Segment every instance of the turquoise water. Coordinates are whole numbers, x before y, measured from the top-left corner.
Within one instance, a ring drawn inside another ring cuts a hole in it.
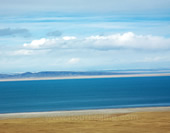
[[[89,79],[78,79],[56,80],[34,81],[22,81],[4,82],[0,82],[0,113],[30,112],[52,111],[63,110],[70,110],[93,109],[118,108],[136,107],[159,106],[170,106],[170,77],[147,77],[113,78]]]

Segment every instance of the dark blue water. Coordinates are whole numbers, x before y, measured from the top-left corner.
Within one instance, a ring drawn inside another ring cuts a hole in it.
[[[0,113],[25,112],[55,111],[60,110],[70,110],[93,109],[118,108],[135,107],[160,106],[170,106],[170,77],[135,77],[131,78],[114,78],[92,79],[79,79],[57,80],[35,81],[24,81],[4,82],[0,82]]]

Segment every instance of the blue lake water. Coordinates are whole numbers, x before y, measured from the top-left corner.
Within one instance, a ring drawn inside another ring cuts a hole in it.
[[[170,106],[170,77],[168,76],[166,77],[141,77],[119,78],[112,78],[90,79],[78,79],[56,80],[34,81],[20,81],[4,82],[0,82],[0,113],[30,112],[52,111],[65,110],[70,110],[93,109],[118,108],[136,107]]]

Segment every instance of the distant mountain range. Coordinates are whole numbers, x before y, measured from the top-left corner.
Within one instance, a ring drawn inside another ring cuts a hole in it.
[[[20,78],[18,79],[23,78],[34,78],[49,77],[61,77],[76,76],[89,76],[94,75],[92,76],[97,75],[114,75],[127,74],[129,73],[119,72],[114,72],[106,71],[102,71],[96,72],[98,71],[92,72],[94,71],[86,72],[81,72],[65,71],[45,71],[41,72],[37,72],[35,73],[29,72],[22,73],[10,74],[0,74],[0,79],[15,79],[16,77],[16,79]]]
[[[170,74],[170,69],[166,69],[162,70],[161,69],[157,70],[147,69],[148,70],[141,69],[137,69],[135,70],[113,70],[97,71],[84,71],[80,72],[72,71],[50,71],[34,72],[17,73],[7,74],[0,74],[0,79],[14,79],[31,78],[38,78],[55,77],[61,77],[78,76],[89,76],[106,75],[114,75],[131,74],[137,74],[144,73],[142,74],[151,73],[165,73],[169,72]]]

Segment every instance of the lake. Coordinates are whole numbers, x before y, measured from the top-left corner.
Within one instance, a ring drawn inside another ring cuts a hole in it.
[[[139,77],[117,78],[109,78],[87,79],[76,79],[54,80],[30,81],[18,81],[4,82],[0,82],[0,113],[6,113],[29,112],[57,111],[66,110],[73,110],[96,109],[123,108],[143,107],[164,106],[170,106],[170,76],[163,76],[161,77]]]

